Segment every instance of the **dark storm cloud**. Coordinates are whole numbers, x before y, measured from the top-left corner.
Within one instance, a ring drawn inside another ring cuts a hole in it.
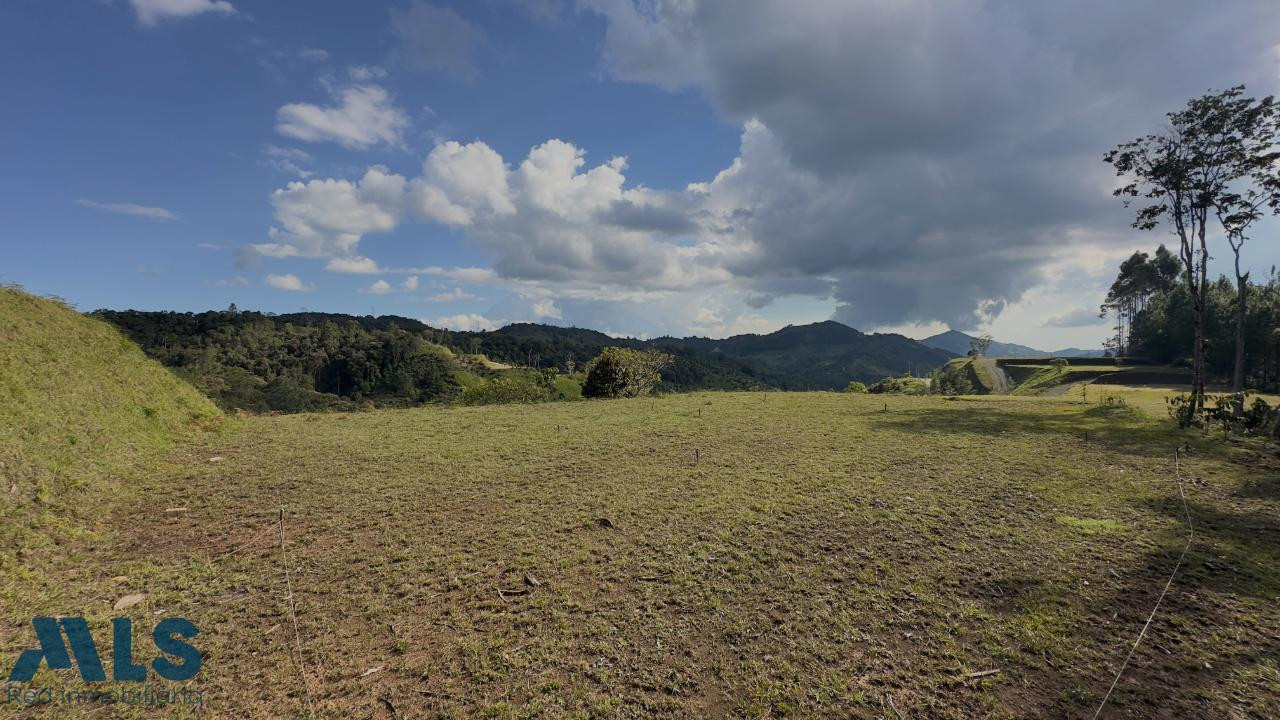
[[[723,183],[737,206],[704,226],[721,235],[751,238],[750,248],[726,257],[725,265],[745,286],[793,274],[834,280],[839,318],[858,325],[938,320],[970,328],[1041,281],[1043,267],[1077,245],[1150,242],[1122,232],[1130,219],[1108,192],[1114,184],[1099,156],[1117,143],[1161,126],[1163,114],[1204,91],[1245,82],[1258,95],[1277,91],[1280,3],[1171,1],[1039,3],[968,0],[886,2],[725,0],[655,3],[643,10],[625,0],[581,0],[608,19],[605,61],[615,77],[674,90],[692,88],[705,94],[726,118],[746,123],[757,118],[768,131],[746,131],[737,176]]]

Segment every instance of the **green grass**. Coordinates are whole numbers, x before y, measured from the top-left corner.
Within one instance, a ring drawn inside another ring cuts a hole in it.
[[[1081,518],[1064,515],[1056,518],[1058,522],[1087,534],[1105,534],[1118,532],[1123,530],[1125,526],[1121,523],[1111,519],[1099,518]]]
[[[95,515],[81,510],[93,505],[117,487],[116,477],[127,472],[138,457],[170,446],[199,429],[220,423],[222,415],[208,399],[153,361],[109,325],[83,316],[55,300],[38,298],[14,288],[0,287],[0,446],[0,469],[6,482],[0,496],[0,529],[9,554],[18,546],[28,551],[55,538],[58,531],[80,527]]]
[[[58,301],[34,297],[15,288],[0,287],[0,481],[0,607],[4,620],[0,629],[5,664],[15,661],[18,647],[27,645],[30,619],[36,608],[51,614],[83,614],[105,623],[111,604],[84,600],[74,607],[63,603],[70,590],[83,591],[72,579],[82,570],[103,571],[107,567],[82,568],[75,559],[82,550],[110,541],[111,534],[102,532],[112,508],[129,497],[151,512],[159,511],[134,493],[144,473],[153,471],[159,455],[221,424],[224,418],[208,399],[153,361],[109,325],[83,316]]]
[[[1280,522],[1275,513],[1280,463],[1259,445],[1227,443],[1174,429],[1134,390],[1133,412],[1101,412],[1072,398],[978,397],[954,399],[815,393],[704,393],[632,400],[243,418],[226,431],[153,460],[114,505],[109,542],[69,545],[43,571],[77,574],[55,594],[36,596],[7,623],[10,648],[29,642],[29,614],[99,608],[125,593],[150,592],[148,601],[130,610],[142,635],[159,612],[196,621],[207,663],[193,686],[204,689],[209,717],[329,717],[440,717],[866,717],[1090,717],[1167,577],[1185,538],[1179,494],[1172,480],[1172,447],[1190,444],[1182,469],[1199,540],[1112,701],[1114,717],[1263,717],[1280,702],[1274,659],[1280,651]],[[282,507],[306,678],[289,657],[295,647],[275,522]],[[72,673],[42,671],[40,683],[72,683]],[[994,669],[1001,673],[967,681],[966,674]]]

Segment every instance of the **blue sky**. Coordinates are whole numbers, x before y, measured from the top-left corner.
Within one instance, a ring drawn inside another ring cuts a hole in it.
[[[0,6],[0,158],[0,279],[92,308],[315,310],[405,315],[464,329],[535,320],[637,335],[755,332],[833,317],[862,329],[886,328],[918,336],[950,325],[1040,346],[1098,345],[1106,325],[1089,319],[1122,256],[1169,238],[1130,231],[1099,155],[1113,144],[1156,128],[1163,113],[1204,89],[1246,82],[1256,94],[1274,92],[1279,78],[1275,7],[1265,2],[1228,3],[1230,14],[1194,2],[1167,15],[1214,22],[1187,36],[1174,19],[1136,40],[1107,29],[1143,14],[1142,2],[1116,11],[1108,2],[1059,16],[1053,7],[1001,2],[907,3],[641,3],[618,0],[474,0],[467,3],[160,0],[49,2],[11,0]],[[1264,237],[1248,247],[1248,262],[1259,270],[1280,261],[1277,243]]]

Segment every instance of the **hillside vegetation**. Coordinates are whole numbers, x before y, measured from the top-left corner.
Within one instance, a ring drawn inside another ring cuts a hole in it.
[[[581,381],[581,369],[608,347],[658,351],[671,355],[657,389],[663,391],[785,389],[789,390],[842,389],[852,380],[871,384],[885,377],[910,373],[925,375],[954,356],[897,334],[867,334],[832,321],[788,327],[767,335],[740,335],[722,339],[661,337],[651,340],[613,337],[593,330],[521,323],[486,332],[460,332],[430,327],[418,320],[394,316],[355,316],[321,313],[268,314],[233,309],[200,313],[152,312],[99,310],[93,314],[117,326],[153,357],[191,381],[226,409],[290,412],[367,407],[393,407],[452,402],[486,378],[505,386],[518,382],[502,372],[508,368],[548,373],[544,400],[574,396],[562,388],[568,380]],[[471,391],[462,400],[467,403],[487,392]],[[521,393],[538,396],[537,389],[524,386]]]
[[[650,348],[641,340],[618,339],[590,330],[519,324],[491,332],[456,332],[434,328],[412,318],[311,313],[276,314],[231,310],[191,313],[98,310],[93,314],[117,326],[153,357],[185,377],[228,410],[299,412],[327,409],[344,410],[474,401],[489,397],[524,397],[525,401],[562,399],[578,395],[582,368],[607,347]],[[723,389],[755,389],[766,385],[738,363],[688,350],[677,350],[664,372],[660,390]]]
[[[0,287],[0,450],[0,530],[4,545],[4,566],[10,565],[20,547],[26,552],[59,536],[79,531],[100,517],[100,506],[120,479],[131,474],[138,459],[192,435],[195,430],[218,425],[223,416],[206,397],[151,359],[110,325],[79,313],[56,300],[35,297],[16,288]]]

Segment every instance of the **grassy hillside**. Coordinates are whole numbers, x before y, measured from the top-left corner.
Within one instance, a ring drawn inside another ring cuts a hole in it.
[[[112,536],[78,564],[103,577],[128,576],[114,591],[151,594],[134,612],[141,619],[161,609],[196,621],[209,662],[195,683],[207,697],[203,717],[331,717],[650,718],[725,717],[956,718],[1091,717],[1186,540],[1178,491],[1172,480],[1172,447],[1190,444],[1182,464],[1197,543],[1111,701],[1114,717],[1265,717],[1280,701],[1280,525],[1274,513],[1280,465],[1259,447],[1222,444],[1164,422],[1157,392],[1123,407],[1082,405],[1070,398],[912,398],[823,393],[706,393],[637,400],[254,417],[173,455],[142,487],[152,505],[188,507],[178,515],[120,513]],[[299,628],[292,632],[276,523],[282,506]]]
[[[0,288],[0,443],[0,542],[4,542],[3,563],[7,566],[21,547],[25,554],[62,535],[78,531],[100,517],[101,504],[142,455],[168,446],[196,429],[218,424],[223,416],[208,399],[148,357],[110,325],[82,315],[58,301],[36,297],[14,288]]]

